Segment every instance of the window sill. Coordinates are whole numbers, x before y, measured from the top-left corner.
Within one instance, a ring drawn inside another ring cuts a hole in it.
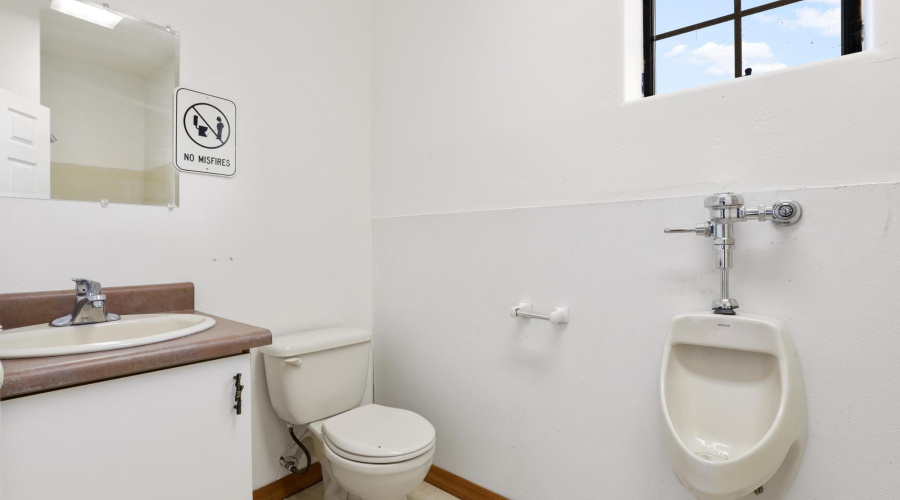
[[[797,78],[800,73],[809,73],[811,76],[829,70],[834,66],[846,66],[853,67],[870,65],[891,59],[885,53],[877,48],[873,48],[857,53],[802,65],[730,80],[703,85],[648,97],[639,97],[625,98],[619,107],[626,107],[642,102],[654,102],[702,93],[719,93],[722,97],[726,97],[726,90],[739,85],[753,85],[760,80],[766,82],[781,78]]]

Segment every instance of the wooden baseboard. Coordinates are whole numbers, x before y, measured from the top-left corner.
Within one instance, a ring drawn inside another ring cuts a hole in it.
[[[307,488],[321,481],[322,477],[321,465],[318,463],[314,463],[306,474],[301,475],[297,474],[290,474],[270,484],[253,491],[253,500],[282,500]]]
[[[425,481],[442,490],[453,495],[462,500],[510,500],[504,497],[439,467],[432,466],[426,476]],[[321,467],[319,463],[314,463],[305,475],[291,474],[280,479],[253,492],[253,500],[282,500],[303,490],[321,481],[322,477]]]
[[[507,498],[495,493],[450,472],[435,466],[432,466],[425,479],[425,481],[440,489],[457,497],[462,500],[508,500]]]

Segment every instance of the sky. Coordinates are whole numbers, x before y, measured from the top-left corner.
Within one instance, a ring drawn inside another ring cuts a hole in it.
[[[743,18],[742,27],[744,69],[752,67],[754,75],[841,56],[841,35],[840,0],[805,0],[800,2]],[[734,78],[734,23],[728,22],[656,42],[657,94],[662,94],[696,86]],[[734,9],[734,0],[656,0],[657,34],[662,33],[731,13]],[[743,0],[742,8],[747,9],[768,3],[772,0]]]

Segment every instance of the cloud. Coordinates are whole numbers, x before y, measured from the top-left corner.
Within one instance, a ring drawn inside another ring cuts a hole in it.
[[[668,52],[663,57],[670,58],[675,57],[680,55],[684,53],[689,46],[686,44],[680,44],[675,46]]]
[[[687,62],[705,67],[703,74],[719,76],[734,73],[734,44],[728,45],[709,42],[698,48],[687,53]],[[786,65],[772,60],[775,56],[769,45],[764,42],[743,42],[742,47],[743,62],[745,67],[752,67],[755,73],[759,73],[786,68]]]
[[[713,42],[708,42],[700,47],[691,51],[689,56],[689,60],[692,64],[709,66],[702,72],[705,74],[720,75],[729,73],[734,71],[734,45],[726,45]]]
[[[774,58],[774,54],[769,45],[764,42],[743,42],[742,47],[742,53],[745,60],[761,60]]]
[[[819,31],[822,36],[841,36],[841,18],[840,9],[836,9],[820,10],[816,8],[807,6],[803,6],[793,10],[797,18],[792,23],[801,28],[807,28]]]
[[[808,0],[812,3],[838,6],[834,8],[821,9],[807,5],[792,9],[793,19],[787,19],[771,13],[761,13],[752,17],[762,22],[771,23],[778,21],[782,27],[789,30],[806,29],[817,31],[823,36],[837,37],[841,35],[841,21],[840,0]]]

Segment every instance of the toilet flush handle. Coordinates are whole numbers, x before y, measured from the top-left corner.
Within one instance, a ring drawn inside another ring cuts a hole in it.
[[[295,358],[289,358],[284,360],[284,362],[291,365],[296,367],[300,367],[302,363],[302,359],[298,357],[293,357]]]

